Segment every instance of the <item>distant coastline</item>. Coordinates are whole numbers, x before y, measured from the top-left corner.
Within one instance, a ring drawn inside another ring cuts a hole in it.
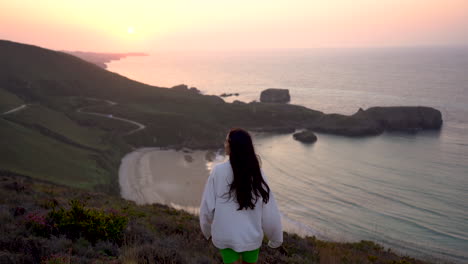
[[[107,69],[107,64],[105,64],[115,60],[120,60],[120,59],[132,56],[148,56],[149,54],[141,52],[118,53],[105,53],[93,52],[73,51],[60,51],[77,57],[78,57],[86,61],[93,63],[102,68]]]

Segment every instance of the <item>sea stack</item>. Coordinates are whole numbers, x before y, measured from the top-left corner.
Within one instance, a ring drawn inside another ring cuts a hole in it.
[[[294,139],[303,143],[314,143],[317,141],[317,137],[312,131],[306,130],[307,131],[300,132],[293,134],[293,137]]]
[[[261,92],[260,99],[261,102],[266,103],[287,103],[290,101],[290,97],[289,90],[287,89],[270,88]]]

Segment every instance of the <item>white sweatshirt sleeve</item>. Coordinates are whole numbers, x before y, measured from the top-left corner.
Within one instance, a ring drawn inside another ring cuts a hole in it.
[[[269,200],[267,204],[263,204],[262,215],[262,224],[263,230],[269,240],[268,245],[269,247],[274,248],[281,246],[283,239],[283,233],[281,221],[281,217],[279,211],[277,207],[276,201],[272,192],[270,192]]]
[[[215,207],[215,203],[216,197],[214,187],[214,177],[216,169],[216,165],[212,170],[210,175],[205,185],[201,203],[199,217],[201,230],[206,239],[209,239],[211,235],[211,225],[213,221]]]
[[[267,204],[263,203],[262,214],[262,224],[263,230],[268,239],[269,239],[268,246],[272,248],[276,248],[282,245],[283,239],[283,231],[281,221],[281,216],[278,208],[276,202],[275,198],[272,191],[270,190],[269,200]],[[268,185],[268,180],[265,175],[262,169],[261,170],[262,176]]]

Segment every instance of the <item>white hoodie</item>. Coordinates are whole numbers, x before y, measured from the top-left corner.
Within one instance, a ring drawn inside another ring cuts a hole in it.
[[[231,165],[228,159],[228,161],[215,165],[206,183],[200,208],[200,227],[207,240],[212,236],[212,241],[215,246],[220,249],[230,248],[237,252],[249,251],[254,250],[260,247],[265,233],[269,241],[268,245],[273,248],[279,247],[283,241],[283,237],[281,219],[273,193],[270,191],[269,199],[268,203],[264,203],[261,197],[258,199],[254,209],[249,209],[237,210],[239,205],[234,197],[228,200],[226,194],[229,190],[229,185],[233,179],[233,173]],[[262,170],[262,175],[265,181],[267,180]]]

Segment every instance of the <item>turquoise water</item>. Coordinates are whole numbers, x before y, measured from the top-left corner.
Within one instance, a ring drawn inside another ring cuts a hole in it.
[[[197,87],[207,94],[237,92],[241,95],[226,100],[257,101],[261,90],[274,87],[291,89],[292,102],[325,112],[354,113],[360,107],[402,105],[422,105],[435,107],[442,111],[444,122],[442,131],[427,131],[416,134],[388,133],[375,137],[351,138],[322,134],[318,134],[318,141],[312,145],[304,145],[293,140],[291,135],[256,135],[255,142],[285,218],[298,222],[304,231],[339,240],[353,240],[370,239],[413,256],[431,256],[463,263],[468,260],[468,48],[415,48],[410,49],[339,50],[303,50],[271,52],[217,53],[196,54],[154,54],[148,57],[136,57],[110,63],[109,70],[148,83],[161,86],[171,86],[182,83]]]

